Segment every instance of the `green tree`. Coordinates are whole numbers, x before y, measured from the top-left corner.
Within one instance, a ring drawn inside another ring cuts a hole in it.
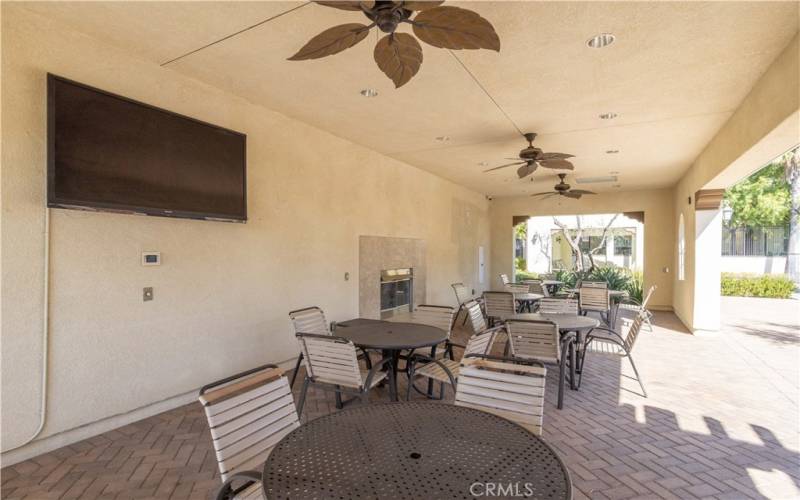
[[[787,181],[785,162],[782,157],[728,189],[725,194],[725,200],[732,210],[730,225],[735,226],[783,226],[788,225],[791,211],[791,194],[790,185]]]

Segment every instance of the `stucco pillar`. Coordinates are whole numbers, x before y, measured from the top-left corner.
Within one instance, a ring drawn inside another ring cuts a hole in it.
[[[694,308],[693,331],[718,331],[720,326],[721,250],[722,219],[720,207],[721,200],[724,190],[697,191],[695,195],[694,296]]]

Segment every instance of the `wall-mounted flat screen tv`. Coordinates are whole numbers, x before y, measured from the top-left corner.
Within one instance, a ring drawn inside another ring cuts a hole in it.
[[[78,83],[53,75],[48,75],[48,207],[112,211],[152,215],[241,222],[246,220],[246,136],[242,134]]]

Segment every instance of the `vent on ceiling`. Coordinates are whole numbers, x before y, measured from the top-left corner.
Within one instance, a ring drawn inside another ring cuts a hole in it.
[[[617,181],[617,176],[600,176],[596,177],[590,177],[576,178],[575,181],[576,183],[581,184],[604,183],[615,182]]]

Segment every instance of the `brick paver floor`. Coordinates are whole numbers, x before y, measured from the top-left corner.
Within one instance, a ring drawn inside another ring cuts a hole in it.
[[[635,345],[634,356],[650,396],[643,399],[627,362],[600,354],[589,354],[581,390],[567,392],[564,410],[555,409],[556,370],[549,370],[543,438],[561,453],[571,472],[577,499],[586,498],[800,498],[800,412],[797,404],[800,387],[800,301],[727,298],[723,300],[724,327],[718,335],[690,336],[672,313],[656,313],[654,331],[645,331]],[[220,481],[204,416],[199,404],[190,404],[2,469],[2,498],[81,498],[210,498]],[[334,411],[332,394],[311,390],[303,420]],[[371,399],[386,400],[386,390],[378,390]]]

